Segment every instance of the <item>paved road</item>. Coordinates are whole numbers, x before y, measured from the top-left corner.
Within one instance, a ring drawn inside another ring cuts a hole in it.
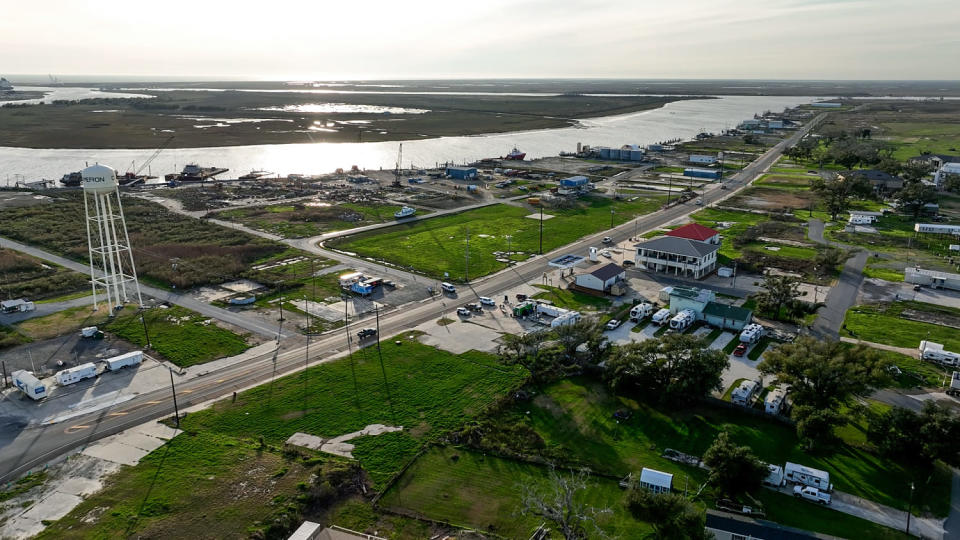
[[[825,306],[820,309],[811,331],[813,335],[823,338],[837,339],[846,313],[855,303],[864,278],[862,273],[869,255],[865,250],[858,250],[846,262],[836,285],[832,287],[825,300]],[[840,244],[832,244],[824,239],[824,223],[818,219],[810,219],[808,227],[808,234],[811,240],[824,245],[834,245],[848,249],[854,247]]]
[[[277,327],[267,325],[259,321],[203,302],[183,293],[168,291],[146,285],[141,282],[140,287],[142,294],[196,311],[204,315],[236,326],[268,338],[275,338],[277,334]],[[90,266],[61,257],[33,247],[29,246],[4,238],[0,238],[0,247],[11,249],[54,263],[86,275],[90,275]],[[86,302],[91,301],[87,297]]]
[[[64,453],[120,431],[172,413],[173,405],[169,390],[158,390],[117,405],[58,424],[25,429],[20,432],[10,429],[0,432],[0,483],[10,481]],[[439,297],[399,309],[381,318],[381,336],[389,336],[436,318],[464,300],[482,296],[496,297],[498,293],[534,279],[550,268],[546,262],[560,254],[573,252],[582,253],[608,234],[618,242],[632,237],[636,226],[643,232],[662,226],[701,208],[694,205],[676,205],[670,208],[640,218],[639,224],[629,222],[612,230],[599,233],[562,248],[461,287],[459,298]],[[349,334],[337,333],[320,337],[311,343],[309,359],[299,340],[281,340],[281,346],[275,354],[265,354],[237,365],[228,366],[200,377],[184,381],[177,385],[177,399],[181,409],[204,402],[303,368],[305,364],[329,361],[347,351]],[[793,144],[826,115],[822,114],[805,127],[767,152],[727,182],[728,190],[722,190],[717,186],[709,188],[701,195],[705,203],[710,204],[731,195],[751,181],[778,159],[784,149]],[[78,263],[62,260],[65,266],[72,268]]]
[[[10,325],[34,318],[49,315],[67,309],[90,304],[91,298],[88,296],[58,302],[38,303],[35,304],[36,308],[34,311],[5,314],[0,314],[0,324]]]
[[[950,539],[955,539],[960,538],[960,470],[953,468],[951,496],[951,507],[949,515],[944,524],[945,533],[943,538]]]

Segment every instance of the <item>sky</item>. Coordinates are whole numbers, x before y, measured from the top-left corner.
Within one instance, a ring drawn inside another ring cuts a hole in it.
[[[960,79],[960,0],[515,0],[443,1],[207,0],[148,2],[124,0],[47,0],[40,2],[0,0],[0,74],[33,74],[281,80],[471,78],[524,77],[755,79]]]

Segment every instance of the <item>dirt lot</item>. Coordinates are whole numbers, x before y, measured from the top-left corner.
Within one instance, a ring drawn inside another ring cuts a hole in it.
[[[808,208],[815,198],[811,192],[798,190],[788,190],[773,188],[751,187],[726,201],[724,206],[771,211],[782,210],[794,210],[802,208]]]

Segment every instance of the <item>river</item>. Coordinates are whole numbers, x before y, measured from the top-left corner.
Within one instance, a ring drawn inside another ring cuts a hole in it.
[[[643,145],[673,139],[689,139],[702,131],[717,132],[734,127],[741,121],[768,110],[777,111],[812,101],[817,98],[794,96],[725,96],[715,99],[687,100],[670,103],[660,108],[636,113],[582,120],[577,127],[496,134],[403,141],[403,166],[431,167],[438,163],[451,162],[466,163],[480,158],[506,155],[515,145],[527,154],[528,159],[556,155],[562,151],[574,151],[578,142],[595,146]],[[362,168],[394,168],[399,142],[345,143],[307,143],[181,149],[167,149],[149,166],[153,175],[179,171],[185,163],[196,162],[203,166],[227,167],[231,170],[223,178],[233,178],[254,169],[265,170],[279,174],[320,174],[356,165]],[[36,149],[0,147],[0,184],[12,185],[19,180],[58,179],[64,174],[97,162],[125,171],[135,162],[141,162],[152,154],[152,150],[134,149]]]

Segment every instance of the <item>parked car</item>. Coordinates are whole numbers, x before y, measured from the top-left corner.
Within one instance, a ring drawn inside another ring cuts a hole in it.
[[[612,258],[612,254],[607,250],[604,250],[600,251],[600,255],[601,255],[607,258]]]
[[[480,304],[492,306],[496,306],[496,302],[492,299],[488,297],[480,297],[479,300]]]
[[[391,280],[383,280],[382,284],[387,287],[394,288],[396,287],[395,281]]]
[[[747,349],[747,345],[745,343],[741,343],[734,349],[733,354],[734,356],[741,357],[746,353]]]
[[[441,290],[446,293],[452,294],[456,293],[456,289],[454,285],[450,283],[446,282],[442,282],[440,285]]]
[[[602,240],[603,243],[605,244],[609,244],[612,242],[612,238],[609,236],[605,236]]]
[[[522,302],[526,300],[528,298],[526,294],[516,294],[516,299],[518,302]]]
[[[360,340],[377,335],[377,330],[374,328],[365,328],[358,331],[357,335]]]
[[[462,317],[469,317],[471,314],[470,310],[467,309],[467,308],[461,307],[457,309],[457,314]]]
[[[616,319],[612,319],[606,324],[605,328],[608,330],[613,330],[619,327],[622,323],[620,320]]]
[[[704,201],[702,198],[698,198],[696,202],[696,203],[698,206],[702,206],[704,205]]]
[[[831,502],[831,495],[817,488],[808,486],[798,486],[800,485],[794,487],[794,497],[801,498],[824,505],[829,505]]]
[[[469,303],[464,306],[464,307],[471,311],[479,313],[483,311],[483,309],[480,304],[476,303]]]
[[[622,265],[625,266],[630,266],[635,265],[635,261],[631,259],[625,259],[622,261]]]

